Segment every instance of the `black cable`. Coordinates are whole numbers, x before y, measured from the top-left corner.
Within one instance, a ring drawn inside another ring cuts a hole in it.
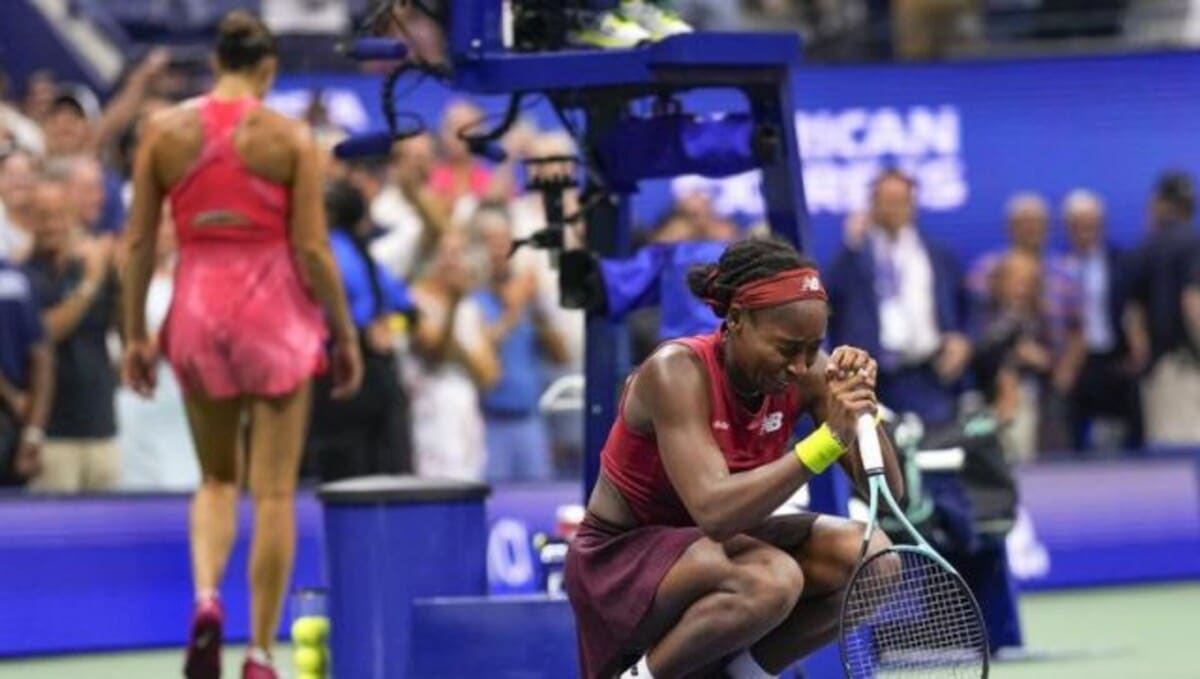
[[[397,99],[415,89],[425,78],[427,74],[422,71],[418,71],[419,77],[403,92],[397,95],[396,88],[402,76],[412,70],[412,65],[408,63],[402,63],[392,69],[384,79],[381,89],[381,108],[390,132],[398,139],[419,135],[427,129],[423,118],[418,114],[407,111],[398,111],[397,106]],[[411,125],[402,128],[399,123],[402,118],[412,121]]]
[[[564,107],[554,100],[547,97],[555,114],[575,143],[580,156],[577,160],[578,164],[582,166],[585,176],[596,189],[594,195],[587,203],[589,209],[611,194],[609,184],[599,166],[598,160],[578,132],[576,126],[569,118]],[[581,208],[577,216],[582,216],[586,209]]]
[[[474,144],[482,144],[500,139],[515,123],[522,110],[520,103],[526,93],[516,92],[510,95],[508,104],[499,124],[491,130],[485,132],[472,134],[468,131],[475,129],[482,123],[496,116],[484,115],[457,130],[455,135],[470,146]]]
[[[394,4],[394,0],[378,0],[359,23],[356,35],[361,36],[369,32],[374,32],[373,28],[384,14],[393,10]]]

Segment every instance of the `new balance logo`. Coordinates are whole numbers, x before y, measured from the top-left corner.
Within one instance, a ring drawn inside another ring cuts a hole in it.
[[[780,429],[782,426],[782,412],[776,411],[769,414],[764,420],[762,426],[762,433],[770,433]]]
[[[817,292],[821,290],[821,283],[819,277],[813,275],[803,279],[801,283],[801,288],[803,292]]]

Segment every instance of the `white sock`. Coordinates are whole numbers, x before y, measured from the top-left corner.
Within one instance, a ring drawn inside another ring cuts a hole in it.
[[[736,656],[726,667],[727,674],[733,679],[777,679],[778,675],[773,675],[761,667],[753,657],[749,649],[747,649]]]
[[[654,679],[648,667],[647,658],[644,654],[636,664],[621,675],[619,679]]]
[[[198,603],[210,600],[215,600],[219,599],[219,594],[218,590],[213,589],[199,590],[196,595],[196,601]]]
[[[247,657],[253,662],[262,665],[273,667],[271,656],[263,649],[254,647],[252,647],[247,649]]]

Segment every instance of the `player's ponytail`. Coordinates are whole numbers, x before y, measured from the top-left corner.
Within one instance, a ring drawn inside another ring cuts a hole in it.
[[[244,71],[255,68],[264,58],[278,54],[275,38],[262,20],[250,12],[240,9],[229,12],[219,24],[216,47],[216,56],[219,67],[227,71]]]

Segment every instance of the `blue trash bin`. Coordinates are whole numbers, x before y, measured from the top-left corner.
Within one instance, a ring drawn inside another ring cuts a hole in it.
[[[318,493],[324,509],[326,557],[329,583],[330,645],[334,678],[343,679],[401,679],[409,675],[412,605],[414,598],[438,596],[481,596],[487,593],[485,500],[489,487],[481,483],[402,476],[371,476],[324,484]]]

